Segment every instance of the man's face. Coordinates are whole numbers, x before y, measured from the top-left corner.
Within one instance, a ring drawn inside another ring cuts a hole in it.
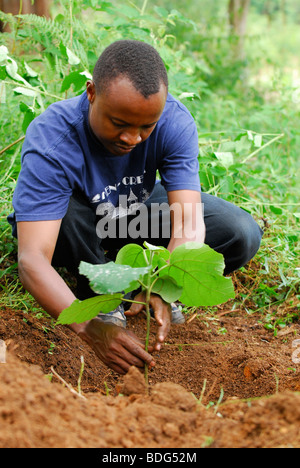
[[[113,81],[107,90],[97,95],[94,84],[91,80],[87,84],[87,95],[90,103],[89,116],[89,123],[94,134],[109,152],[114,155],[121,156],[126,154],[133,150],[138,144],[146,140],[150,135],[154,129],[163,111],[167,96],[167,88],[162,84],[158,93],[150,96],[146,99],[136,90],[128,78],[124,77],[119,77]]]

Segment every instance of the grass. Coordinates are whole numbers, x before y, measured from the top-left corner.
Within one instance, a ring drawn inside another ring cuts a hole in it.
[[[200,51],[200,59],[207,62],[210,58],[211,76],[204,67],[200,78],[209,85],[200,96],[200,100],[184,101],[195,117],[199,132],[204,189],[215,195],[226,198],[251,212],[265,232],[260,250],[251,263],[233,274],[237,295],[236,299],[227,304],[224,311],[239,310],[247,314],[259,313],[267,327],[273,332],[299,318],[300,311],[299,224],[300,213],[299,202],[300,193],[298,179],[300,164],[298,153],[300,142],[300,132],[298,128],[300,110],[299,85],[295,71],[299,68],[297,37],[298,26],[293,24],[283,27],[275,22],[266,29],[265,18],[256,16],[250,18],[249,38],[246,44],[248,60],[247,80],[236,79],[231,89],[230,83],[231,75],[227,77],[228,67],[224,69],[228,47],[223,39],[219,42],[208,40],[205,53]],[[18,279],[16,253],[16,240],[12,238],[6,217],[12,210],[12,197],[20,167],[20,152],[23,136],[20,107],[20,98],[11,92],[12,86],[6,86],[6,100],[0,103],[1,114],[0,185],[0,306],[16,309],[37,310],[38,306],[30,295],[24,291]],[[37,60],[40,79],[51,70],[49,82],[45,81],[43,88],[48,95],[59,89],[56,68],[50,69],[47,61],[43,63],[38,52]],[[214,152],[232,151],[234,163],[231,167],[225,167],[216,160]],[[182,72],[180,68],[172,85],[175,90],[186,82],[193,92],[196,86],[191,72],[181,84]],[[260,147],[249,146],[249,141],[240,135],[247,130],[263,138]],[[27,47],[25,57],[33,67],[36,57],[28,55],[29,42],[24,27],[22,42]],[[178,59],[165,47],[161,46],[175,71],[179,66]],[[189,37],[184,37],[193,45],[198,36],[188,28]],[[57,60],[63,76],[63,52],[60,48]],[[207,34],[211,35],[219,29],[217,23],[212,30],[207,22]],[[203,313],[208,315],[221,312],[217,309],[207,309]],[[46,35],[39,38],[47,50],[48,40]],[[48,60],[51,66],[50,55],[53,51],[49,42]],[[138,33],[137,24],[131,19],[132,28]],[[239,72],[232,69],[232,75],[235,79]],[[186,43],[180,45],[177,38],[178,48],[186,48]],[[89,39],[93,47],[94,37],[92,33]],[[163,35],[158,43],[164,43]],[[192,68],[193,62],[186,62]],[[47,106],[46,96],[42,95]]]
[[[286,179],[293,181],[295,164],[293,157],[295,149],[290,142],[289,153],[282,161],[279,157],[280,150],[287,149],[282,141],[279,146],[271,146],[267,155],[256,159],[253,164],[247,165],[248,185],[244,174],[239,186],[239,191],[234,197],[233,201],[250,210],[265,229],[265,233],[260,251],[250,264],[233,274],[237,295],[236,299],[229,307],[251,313],[260,313],[267,327],[273,332],[299,318],[300,310],[299,290],[300,276],[300,270],[298,264],[299,252],[298,235],[298,217],[297,191],[296,184],[292,183],[288,194],[286,192]],[[11,211],[11,202],[18,170],[18,165],[17,161],[20,149],[19,144],[17,149],[11,149],[2,155],[5,159],[5,164],[0,166],[0,178],[2,182],[0,192],[0,211],[1,215],[0,254],[1,261],[0,280],[0,306],[15,309],[36,310],[38,306],[30,295],[24,291],[18,279],[16,254],[17,242],[11,235],[9,226],[6,221],[6,217]],[[263,180],[258,177],[264,171]],[[214,190],[218,195],[218,189]]]

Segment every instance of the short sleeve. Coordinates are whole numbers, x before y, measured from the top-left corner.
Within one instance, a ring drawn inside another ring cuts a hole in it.
[[[63,169],[57,161],[46,156],[41,156],[35,153],[30,153],[25,156],[22,162],[22,166],[13,198],[13,204],[16,221],[37,221],[62,219],[67,210],[69,201],[72,191]]]
[[[162,150],[162,156],[159,163],[159,171],[161,178],[162,184],[167,191],[184,190],[188,190],[201,191],[199,175],[199,165],[198,158],[199,152],[197,127],[193,118],[189,112],[184,108],[180,107],[168,117],[165,123],[164,138]]]

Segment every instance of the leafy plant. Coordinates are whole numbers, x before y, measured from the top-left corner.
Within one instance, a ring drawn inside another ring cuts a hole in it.
[[[145,307],[147,318],[147,330],[145,347],[148,351],[150,327],[150,294],[157,294],[168,304],[179,300],[189,307],[211,306],[223,303],[234,297],[234,290],[231,278],[223,276],[224,266],[223,256],[204,244],[189,242],[178,247],[171,253],[163,247],[158,247],[145,242],[143,247],[136,244],[128,244],[119,251],[116,261],[101,265],[94,265],[84,262],[80,263],[79,272],[90,279],[90,286],[97,296],[81,301],[77,299],[59,315],[58,324],[82,323],[97,316],[99,312],[107,313],[113,310],[124,301],[136,302],[123,297],[128,293],[139,288],[145,293]]]

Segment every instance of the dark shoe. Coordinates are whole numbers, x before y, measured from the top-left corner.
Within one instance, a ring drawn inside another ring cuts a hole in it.
[[[124,309],[123,305],[119,305],[115,310],[108,313],[99,313],[97,317],[102,321],[106,323],[111,323],[121,327],[126,328],[126,317],[124,313]]]
[[[181,324],[185,323],[185,319],[183,313],[175,303],[173,303],[171,304],[172,312],[172,319],[171,323],[174,324]]]

